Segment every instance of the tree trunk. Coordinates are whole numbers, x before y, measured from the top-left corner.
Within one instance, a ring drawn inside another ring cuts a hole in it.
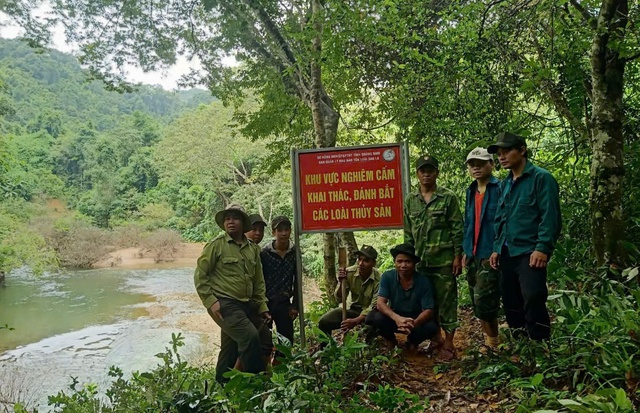
[[[329,299],[335,306],[336,302],[333,293],[337,285],[336,262],[336,250],[335,233],[325,233],[323,236],[323,246],[324,268],[324,278],[326,290]]]
[[[347,248],[348,258],[348,262],[349,266],[354,265],[357,259],[354,252],[358,250],[358,246],[353,232],[343,232],[338,234],[340,234],[341,244]]]
[[[623,80],[626,61],[611,46],[612,41],[622,41],[628,12],[627,0],[604,0],[597,21],[596,33],[592,43],[590,57],[592,88],[591,144],[592,156],[590,172],[591,182],[590,189],[591,223],[592,240],[598,265],[608,264],[621,265],[626,261],[622,241],[624,232],[622,206],[624,165],[623,160],[624,141],[622,128],[623,116],[622,98],[623,94]]]
[[[310,90],[308,104],[312,113],[316,144],[317,148],[335,147],[340,114],[334,109],[332,100],[325,91],[322,81],[322,36],[323,26],[322,5],[319,0],[312,0],[311,4],[313,24],[315,36],[311,43],[314,54],[310,70]],[[328,293],[329,299],[333,301],[333,292],[337,284],[336,271],[336,238],[334,233],[325,233],[323,237],[324,263],[324,274],[325,286]]]

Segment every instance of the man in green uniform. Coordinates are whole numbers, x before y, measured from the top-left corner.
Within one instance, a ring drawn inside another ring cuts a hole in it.
[[[531,338],[537,340],[547,340],[550,336],[550,319],[546,304],[548,289],[546,283],[548,262],[554,249],[561,230],[561,219],[558,184],[552,175],[546,170],[535,165],[528,159],[527,146],[524,138],[508,132],[498,134],[496,143],[488,147],[488,153],[497,153],[500,164],[510,172],[501,185],[501,195],[496,214],[496,238],[489,264],[495,269],[500,269],[502,274],[502,295],[505,314],[509,327],[517,334],[525,333]]]
[[[363,245],[361,249],[355,252],[358,261],[355,265],[339,271],[339,281],[345,282],[347,298],[351,293],[351,304],[347,311],[346,319],[342,321],[342,312],[341,308],[334,309],[323,315],[318,324],[319,329],[330,337],[332,330],[340,328],[349,330],[363,323],[367,314],[371,311],[372,307],[376,302],[379,287],[381,272],[375,267],[378,254],[373,246]],[[342,303],[341,285],[339,283],[334,293],[337,303]]]
[[[462,265],[463,220],[458,201],[453,192],[436,184],[439,173],[439,163],[435,157],[426,155],[419,158],[416,163],[419,190],[409,195],[405,201],[404,210],[404,241],[413,246],[421,260],[417,268],[418,272],[427,276],[434,287],[437,315],[436,320],[445,333],[445,339],[439,332],[433,339],[434,350],[438,352],[438,360],[449,361],[456,357],[453,341],[455,331],[459,324],[457,318],[457,305],[458,297],[456,277],[461,273]]]
[[[194,276],[196,290],[209,314],[221,329],[221,345],[216,368],[216,379],[220,382],[224,381],[223,374],[233,368],[239,356],[245,372],[256,373],[266,370],[263,356],[270,356],[271,345],[260,345],[269,342],[270,332],[265,324],[269,319],[259,247],[245,237],[244,233],[251,229],[251,221],[240,205],[233,204],[216,214],[215,219],[217,223],[225,232],[207,244],[198,260]]]

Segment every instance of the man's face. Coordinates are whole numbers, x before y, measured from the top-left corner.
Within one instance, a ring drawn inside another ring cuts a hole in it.
[[[224,224],[225,232],[230,235],[240,233],[242,233],[243,229],[243,220],[241,215],[236,212],[231,211],[225,213],[224,220]]]
[[[526,147],[520,148],[512,147],[510,148],[498,148],[497,153],[499,162],[503,168],[507,169],[511,169],[518,165],[526,159],[524,155],[526,151]]]
[[[263,240],[264,236],[265,225],[261,223],[254,223],[252,226],[252,230],[247,232],[245,235],[250,239],[256,244],[258,244]]]
[[[435,185],[437,178],[440,172],[432,166],[426,165],[417,170],[417,176],[420,184],[429,187]]]
[[[492,175],[493,168],[493,164],[491,161],[475,159],[472,159],[467,162],[467,166],[470,176],[475,179],[485,179]]]
[[[413,257],[403,254],[398,254],[394,260],[395,267],[398,272],[401,276],[407,276],[413,274],[415,267],[415,263]]]
[[[376,263],[376,261],[363,255],[358,255],[357,259],[357,263],[359,270],[360,274],[363,275],[367,276],[371,274],[374,267]]]
[[[290,225],[286,223],[282,223],[277,226],[275,230],[272,231],[272,234],[277,242],[282,243],[288,242],[290,240],[291,232],[291,225]]]

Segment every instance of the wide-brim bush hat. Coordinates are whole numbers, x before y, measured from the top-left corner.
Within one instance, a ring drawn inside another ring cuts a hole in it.
[[[407,243],[403,243],[396,246],[390,250],[391,256],[395,259],[397,255],[401,254],[409,256],[413,258],[415,263],[417,263],[421,261],[420,257],[415,254],[415,249],[412,245]]]
[[[230,212],[236,213],[241,216],[243,223],[243,232],[247,232],[252,230],[252,224],[250,218],[241,205],[237,204],[229,204],[226,208],[216,213],[215,220],[219,227],[224,230],[224,220],[227,214],[232,213]]]

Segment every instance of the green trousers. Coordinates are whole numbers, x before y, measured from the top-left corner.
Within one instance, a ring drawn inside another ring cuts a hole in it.
[[[342,316],[342,308],[337,308],[332,310],[331,310],[322,316],[318,322],[318,328],[322,331],[328,336],[331,336],[331,331],[341,328]],[[359,311],[348,309],[347,312],[347,318],[355,318],[360,315],[361,311]]]
[[[257,304],[250,302],[244,302],[227,298],[219,298],[220,310],[223,320],[212,317],[221,329],[221,344],[216,369],[216,380],[221,383],[225,381],[223,374],[233,368],[239,356],[245,372],[258,373],[266,369],[265,356],[270,356],[272,349],[271,332],[257,311]]]
[[[489,322],[497,319],[500,303],[501,292],[500,285],[500,272],[490,267],[488,259],[479,260],[471,257],[467,262],[467,279],[469,284],[470,294],[475,316],[481,320]]]
[[[454,331],[459,325],[457,315],[458,301],[457,278],[452,275],[452,266],[444,267],[424,267],[417,269],[420,273],[427,276],[430,280],[433,286],[437,317],[436,319],[444,331],[449,333]]]

